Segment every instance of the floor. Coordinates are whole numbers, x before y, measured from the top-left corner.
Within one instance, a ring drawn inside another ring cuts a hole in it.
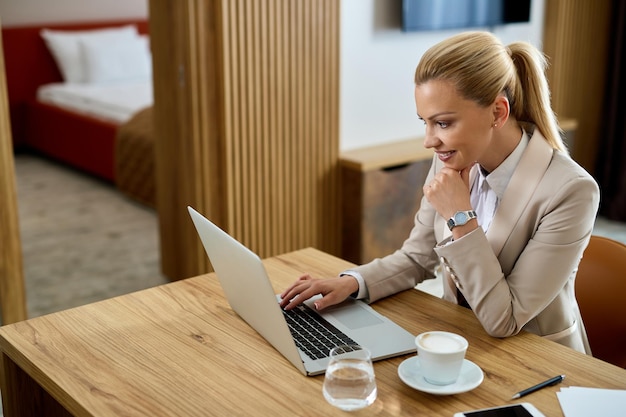
[[[168,282],[160,272],[157,217],[155,211],[132,201],[118,192],[114,186],[40,158],[27,155],[16,155],[15,162],[18,210],[23,251],[23,259],[28,313],[31,318],[143,289]]]

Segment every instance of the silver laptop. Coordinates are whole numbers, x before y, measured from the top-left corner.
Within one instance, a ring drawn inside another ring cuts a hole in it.
[[[303,345],[292,334],[287,323],[286,313],[279,305],[279,298],[271,284],[261,259],[254,253],[211,222],[192,208],[187,207],[211,263],[232,309],[305,375],[315,375],[324,373],[328,364],[328,359],[325,353],[323,358],[315,358],[311,352],[307,353],[297,346]],[[297,314],[308,314],[312,312],[314,316],[320,316],[336,329],[344,333],[356,343],[371,350],[373,361],[409,353],[415,353],[416,349],[413,335],[373,309],[364,302],[351,299],[320,312],[311,307],[314,297],[298,308]]]

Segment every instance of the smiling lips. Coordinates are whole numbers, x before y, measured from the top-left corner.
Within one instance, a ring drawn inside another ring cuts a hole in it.
[[[437,154],[439,159],[443,162],[444,162],[451,158],[455,151],[450,151],[444,152],[436,151]]]

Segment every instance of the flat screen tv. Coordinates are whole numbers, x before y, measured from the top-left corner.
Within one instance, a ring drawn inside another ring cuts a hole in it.
[[[402,0],[402,25],[404,31],[426,31],[467,28],[489,27],[513,23],[528,22],[530,18],[530,12],[531,0]]]

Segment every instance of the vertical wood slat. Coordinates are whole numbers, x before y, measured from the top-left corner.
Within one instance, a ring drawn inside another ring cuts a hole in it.
[[[241,126],[236,123],[227,123],[237,117],[241,117],[241,102],[233,98],[239,97],[239,87],[241,83],[239,76],[234,70],[237,66],[237,60],[241,58],[236,46],[241,35],[236,29],[242,26],[237,24],[237,15],[236,10],[241,7],[238,2],[226,2],[224,6],[224,14],[221,19],[226,23],[224,27],[224,38],[231,41],[224,43],[224,48],[232,53],[225,56],[223,61],[229,65],[224,67],[224,82],[225,102],[231,101],[231,105],[226,108],[230,111],[225,112],[225,134],[233,140],[225,141],[226,147],[227,169],[227,177],[233,180],[233,186],[226,189],[228,213],[228,221],[227,228],[232,231],[233,225],[243,222],[239,208],[242,181],[238,161],[234,159],[234,155],[240,155],[241,144],[239,139],[241,135]]]
[[[231,100],[242,102],[242,113],[228,115],[226,122],[232,132],[241,131],[241,136],[225,137],[226,142],[235,141],[242,146],[232,158],[241,161],[243,176],[234,180],[243,183],[230,185],[235,196],[232,211],[241,210],[229,223],[230,233],[264,257],[306,246],[315,246],[336,254],[339,247],[339,226],[337,212],[338,174],[334,174],[334,182],[324,179],[333,171],[337,171],[338,145],[338,115],[328,113],[337,107],[338,93],[329,89],[338,87],[336,81],[338,70],[337,56],[338,32],[333,26],[338,24],[338,7],[332,2],[309,0],[301,2],[256,0],[238,2],[239,10],[229,9],[233,16],[224,16],[225,20],[240,25],[229,32],[240,35],[223,48],[233,80],[240,80],[240,86],[227,85],[224,90],[232,92]],[[324,131],[318,127],[326,125],[324,120],[333,121]],[[317,16],[329,16],[328,21]],[[243,194],[237,197],[237,190]]]
[[[588,170],[593,173],[602,118],[609,36],[611,0],[602,0],[591,2],[584,0],[551,0],[546,3],[544,41],[543,51],[549,58],[550,66],[547,73],[552,92],[552,104],[559,118],[575,118],[578,122],[574,149],[569,149],[572,156]]]
[[[276,128],[276,137],[283,141],[286,136],[287,127],[285,123],[286,118],[278,116],[287,114],[287,89],[282,85],[280,89],[278,87],[279,83],[284,82],[287,71],[286,62],[281,59],[285,54],[287,50],[287,29],[285,24],[286,20],[287,12],[286,8],[275,4],[274,8],[276,18],[275,47],[276,51],[275,56],[275,61],[276,73],[274,78],[277,103],[274,113],[275,124]],[[287,237],[287,229],[284,225],[287,218],[288,208],[284,204],[279,206],[276,212],[280,215],[275,219],[277,226],[277,252],[285,252],[288,246]],[[287,181],[286,168],[285,164],[277,164],[277,176],[276,180],[277,188],[277,198],[281,201],[286,201],[285,188]],[[277,148],[276,155],[279,160],[284,160],[288,154],[286,146]],[[282,0],[274,0],[279,3]]]
[[[169,246],[165,242],[190,238],[183,235],[178,235],[174,229],[165,227],[162,220],[177,218],[177,210],[172,198],[168,201],[169,196],[173,196],[174,184],[184,177],[176,168],[178,162],[165,157],[172,147],[171,143],[164,139],[184,134],[184,120],[180,121],[178,112],[183,103],[178,103],[179,71],[182,65],[179,48],[177,48],[177,41],[180,37],[178,27],[183,20],[180,16],[184,13],[178,8],[171,7],[169,3],[151,0],[149,4],[150,12],[150,43],[153,61],[153,82],[155,102],[153,109],[155,140],[156,205],[159,212],[159,224],[161,247],[168,247],[169,252],[167,256],[162,249],[161,264],[163,272],[170,277],[176,271],[186,271],[196,269],[193,257],[181,258],[181,249],[185,244]],[[181,223],[181,215],[173,222]],[[188,260],[189,264],[181,265]],[[166,114],[170,117],[166,122]]]
[[[12,138],[10,124],[4,57],[0,38],[0,296],[1,324],[5,325],[27,319],[26,297],[19,225]]]
[[[299,221],[299,213],[296,209],[295,202],[299,200],[299,196],[296,191],[292,196],[289,192],[297,187],[297,177],[300,173],[297,169],[294,163],[297,153],[297,141],[288,141],[287,138],[293,136],[302,141],[302,138],[298,131],[297,96],[292,94],[291,91],[298,91],[297,78],[292,75],[299,72],[297,48],[296,50],[298,31],[295,29],[300,27],[298,20],[297,7],[300,2],[292,2],[289,9],[288,19],[287,23],[290,33],[288,39],[288,54],[284,57],[289,63],[289,70],[285,75],[288,82],[287,86],[290,88],[288,98],[288,109],[289,125],[286,132],[285,143],[288,153],[286,164],[286,175],[289,180],[286,189],[286,197],[289,201],[287,205],[287,224],[292,226],[286,230],[288,247],[297,245],[297,237],[302,235],[301,231],[297,230],[297,226],[302,226]]]
[[[222,171],[225,164],[222,158],[224,143],[212,138],[221,136],[223,107],[220,87],[222,74],[220,66],[222,62],[218,46],[223,39],[221,35],[220,4],[214,1],[192,0],[183,2],[151,0],[149,4],[150,10],[150,32],[153,63],[153,77],[155,102],[153,107],[155,140],[156,173],[162,270],[164,274],[173,279],[185,278],[209,269],[209,265],[185,206],[190,205],[214,220],[218,224],[223,225],[225,217],[223,199],[213,197],[224,194],[224,183],[218,179],[224,175]]]
[[[178,279],[209,271],[209,266],[185,209],[186,205],[192,205],[262,257],[266,257],[312,245],[331,254],[340,254],[338,93],[339,3],[326,0],[191,0],[186,2],[150,0],[150,11],[154,62],[156,151],[157,157],[157,202],[161,234],[162,270],[168,277]]]

